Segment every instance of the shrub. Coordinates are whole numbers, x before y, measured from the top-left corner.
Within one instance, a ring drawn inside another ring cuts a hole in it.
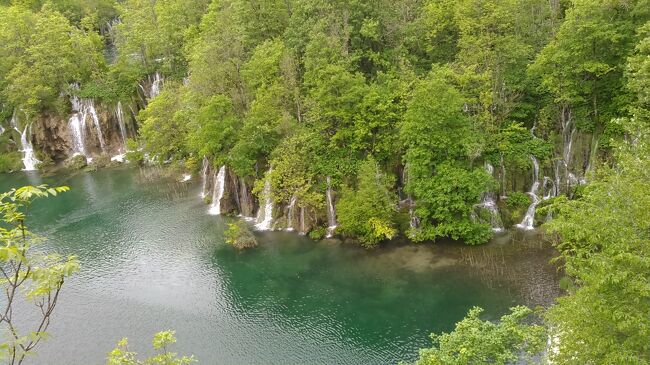
[[[0,154],[0,173],[3,173],[21,170],[23,166],[22,161],[22,157],[20,152],[14,151],[16,152],[8,152]]]
[[[255,247],[259,244],[253,234],[245,223],[241,221],[237,222],[228,224],[228,228],[225,232],[226,243],[227,243],[240,250]]]

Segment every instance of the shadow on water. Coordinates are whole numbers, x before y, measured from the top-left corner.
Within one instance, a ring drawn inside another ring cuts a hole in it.
[[[118,169],[64,176],[40,177],[36,175],[16,174],[0,176],[0,190],[27,184],[69,185],[73,191],[33,205],[32,229],[50,238],[43,249],[78,255],[83,270],[66,284],[51,329],[52,339],[42,345],[32,364],[99,364],[118,340],[127,335],[135,350],[148,349],[152,333],[169,328],[177,329],[177,352],[195,354],[202,364],[275,364],[298,363],[323,364],[393,364],[401,360],[412,360],[420,347],[429,346],[428,333],[450,330],[474,304],[486,308],[486,318],[497,318],[515,304],[547,305],[559,294],[557,270],[548,263],[554,252],[536,233],[514,232],[500,236],[488,245],[472,247],[456,243],[418,244],[395,242],[370,252],[358,247],[327,242],[315,242],[295,234],[283,232],[257,232],[260,247],[239,253],[224,243],[223,232],[229,219],[206,215],[208,207],[201,203],[197,183],[180,183],[160,169],[132,170]]]

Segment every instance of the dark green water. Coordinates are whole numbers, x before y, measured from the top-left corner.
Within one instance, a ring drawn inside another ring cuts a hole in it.
[[[556,270],[547,264],[553,252],[533,234],[513,233],[482,247],[468,247],[452,243],[391,246],[369,252],[359,248],[329,243],[317,243],[294,234],[276,232],[259,234],[260,247],[239,254],[223,242],[224,219],[207,215],[207,207],[200,202],[197,183],[184,184],[151,178],[149,172],[129,170],[105,170],[94,173],[45,178],[24,174],[0,175],[0,191],[27,184],[69,185],[73,190],[58,197],[38,202],[32,208],[31,229],[50,238],[43,249],[79,255],[82,271],[66,283],[49,331],[53,337],[38,347],[38,355],[30,360],[30,364],[101,364],[120,337],[129,337],[131,349],[146,353],[153,333],[166,329],[176,329],[178,341],[174,351],[195,355],[201,364],[393,364],[401,360],[414,360],[418,349],[429,344],[428,333],[449,330],[474,304],[486,308],[486,318],[498,318],[513,304],[548,305],[558,293]]]

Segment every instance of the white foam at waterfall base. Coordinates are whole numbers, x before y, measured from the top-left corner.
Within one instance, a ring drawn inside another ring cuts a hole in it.
[[[191,180],[192,176],[191,174],[183,174],[182,178],[181,178],[180,182],[187,182]]]
[[[287,226],[286,230],[289,231],[294,231],[293,223],[293,219],[295,210],[295,206],[297,201],[295,194],[291,199],[290,203],[288,207]]]
[[[226,167],[223,165],[215,175],[214,180],[212,200],[209,212],[210,215],[221,215],[221,200],[223,197],[225,189],[225,173]]]
[[[337,227],[336,215],[335,208],[333,203],[331,185],[331,180],[329,176],[326,179],[327,183],[327,187],[326,194],[328,209],[328,223],[329,225],[327,229],[326,238],[330,238],[333,236],[334,232]]]
[[[271,184],[268,175],[272,170],[268,171],[266,179],[262,193],[262,197],[264,198],[264,205],[260,205],[256,221],[258,223],[254,226],[259,230],[270,230],[273,220],[273,203],[271,193]]]
[[[534,221],[535,213],[537,205],[541,202],[537,194],[540,185],[539,180],[539,164],[537,160],[534,156],[530,156],[531,160],[533,163],[533,183],[529,192],[528,193],[532,200],[532,202],[529,206],[525,215],[521,223],[517,224],[517,227],[524,230],[534,230]]]
[[[126,161],[126,155],[124,154],[118,154],[111,157],[111,161],[115,162],[119,162],[122,163]]]

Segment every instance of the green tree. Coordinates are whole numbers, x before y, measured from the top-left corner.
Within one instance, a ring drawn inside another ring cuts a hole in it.
[[[556,248],[560,251],[564,269],[569,279],[568,295],[558,299],[558,303],[548,311],[546,317],[555,339],[554,344],[557,350],[552,352],[551,360],[556,364],[650,364],[650,343],[647,338],[650,325],[650,255],[648,251],[650,244],[650,173],[650,132],[646,126],[632,120],[619,119],[615,123],[622,123],[632,141],[618,145],[616,164],[612,167],[603,166],[590,184],[584,187],[580,198],[574,200],[560,199],[551,206],[555,218],[546,225],[549,232],[557,237]]]
[[[420,357],[414,365],[463,365],[494,364],[503,365],[515,363],[524,358],[540,354],[544,348],[546,341],[545,328],[539,325],[527,324],[526,320],[532,313],[531,309],[521,306],[511,308],[510,314],[504,315],[497,323],[481,320],[480,316],[483,310],[477,307],[472,308],[464,319],[456,324],[454,331],[438,335],[432,334],[433,347],[420,350]]]
[[[456,239],[461,239],[470,244],[484,243],[492,236],[489,225],[474,223],[471,219],[471,213],[481,194],[494,184],[491,178],[482,168],[473,168],[468,157],[468,146],[471,142],[469,118],[463,112],[464,100],[461,94],[445,80],[445,72],[441,70],[432,73],[416,87],[400,128],[400,136],[406,150],[404,161],[407,167],[408,175],[406,190],[413,195],[417,205],[416,212],[421,219],[422,226],[410,233],[412,238],[418,240],[434,240],[440,237],[450,237]]]
[[[337,216],[339,225],[338,230],[344,234],[358,238],[363,246],[372,247],[381,241],[393,238],[397,233],[395,221],[397,198],[392,189],[395,179],[382,171],[379,165],[370,155],[366,160],[360,163],[356,188],[345,187],[341,197],[337,204]]]
[[[67,186],[51,188],[46,185],[39,186],[26,186],[0,194],[0,213],[2,217],[0,224],[0,274],[0,282],[5,296],[0,313],[0,323],[5,329],[4,342],[0,344],[0,356],[10,364],[21,364],[29,353],[33,352],[37,345],[46,338],[49,325],[65,280],[79,269],[79,264],[75,256],[63,257],[57,254],[44,254],[35,252],[33,247],[43,240],[27,229],[26,222],[29,206],[34,199],[57,195],[68,190]],[[18,327],[15,315],[25,310],[23,303],[33,303],[38,310],[35,313],[35,322],[30,332],[22,333]]]
[[[193,356],[178,356],[178,354],[168,350],[169,346],[176,343],[175,331],[169,330],[156,333],[153,338],[153,348],[159,352],[158,354],[142,360],[137,359],[137,353],[129,351],[128,346],[128,340],[125,338],[120,341],[115,349],[108,354],[107,365],[188,365],[196,361]]]

